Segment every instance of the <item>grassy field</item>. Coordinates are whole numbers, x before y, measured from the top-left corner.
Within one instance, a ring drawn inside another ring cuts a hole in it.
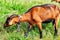
[[[13,13],[20,15],[24,14],[27,10],[33,6],[37,5],[46,4],[54,4],[60,7],[60,4],[55,2],[56,1],[51,2],[51,0],[0,0],[0,40],[56,40],[60,40],[60,27],[58,30],[58,36],[54,38],[54,34],[53,36],[54,32],[54,26],[51,24],[53,23],[43,24],[43,38],[41,39],[39,37],[39,31],[37,27],[38,26],[34,26],[34,30],[33,28],[29,33],[28,37],[26,39],[24,36],[24,32],[26,32],[27,31],[28,23],[21,23],[21,31],[17,32],[16,31],[17,28],[16,25],[14,25],[8,28],[9,29],[5,29],[4,30],[3,25],[6,20],[6,19],[8,16],[9,15]],[[60,26],[60,22],[59,25],[57,26]],[[6,32],[9,31],[11,32]]]

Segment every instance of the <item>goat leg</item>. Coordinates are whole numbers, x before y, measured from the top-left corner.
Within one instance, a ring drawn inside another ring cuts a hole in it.
[[[29,32],[30,32],[30,31],[32,27],[32,25],[30,25],[29,24],[28,29],[24,36],[27,37]]]

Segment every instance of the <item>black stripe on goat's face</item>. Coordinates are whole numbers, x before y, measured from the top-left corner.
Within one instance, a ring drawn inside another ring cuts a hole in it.
[[[8,27],[14,24],[19,22],[19,17],[20,16],[13,14],[8,17],[7,18],[6,22],[4,24],[4,28]]]

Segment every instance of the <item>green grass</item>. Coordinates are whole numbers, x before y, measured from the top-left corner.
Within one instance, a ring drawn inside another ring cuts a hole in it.
[[[0,0],[0,40],[41,40],[39,37],[39,31],[37,27],[38,26],[34,26],[34,30],[32,29],[29,33],[28,37],[26,38],[25,39],[24,34],[27,30],[28,24],[25,23],[21,23],[21,31],[20,32],[16,32],[16,27],[17,29],[16,25],[11,26],[10,28],[6,29],[3,28],[3,25],[6,20],[6,19],[8,16],[9,15],[13,13],[20,15],[23,14],[29,9],[33,6],[37,5],[46,4],[55,4],[60,7],[60,4],[55,2],[56,1],[52,2],[50,1],[52,0]],[[54,28],[52,24],[53,23],[48,23],[50,24],[43,24],[43,36],[42,40],[60,40],[60,28],[58,31],[58,35],[55,39],[53,36],[54,32]],[[11,32],[7,32],[7,30],[9,31]],[[59,25],[57,26],[60,26],[60,22]],[[47,34],[46,35],[46,33],[47,33]]]

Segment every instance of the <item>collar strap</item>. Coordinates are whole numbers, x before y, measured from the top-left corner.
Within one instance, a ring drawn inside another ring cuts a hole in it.
[[[20,16],[18,16],[18,19],[20,23]]]

